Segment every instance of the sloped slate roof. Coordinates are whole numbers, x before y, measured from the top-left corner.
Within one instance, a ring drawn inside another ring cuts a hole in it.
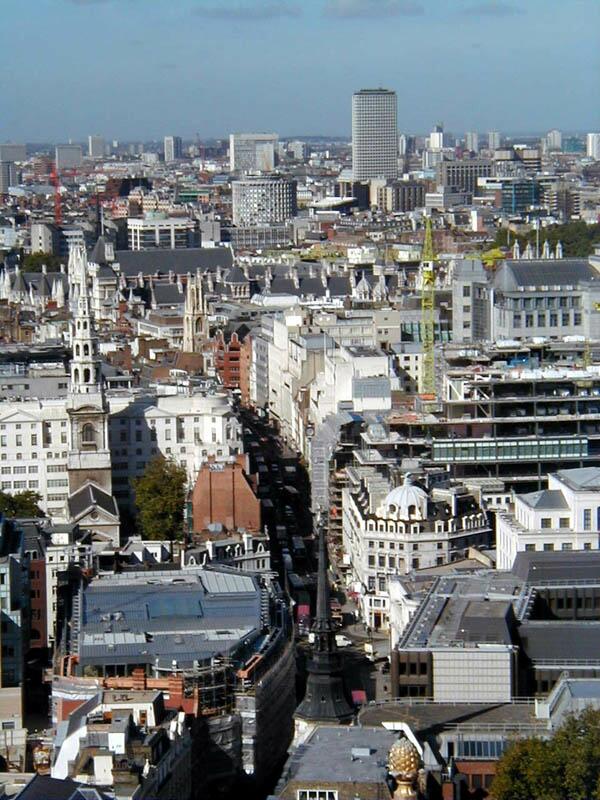
[[[207,248],[157,249],[142,251],[126,251],[120,250],[115,252],[115,262],[119,264],[122,273],[127,276],[135,276],[140,272],[145,275],[155,274],[160,271],[165,274],[171,271],[178,274],[194,273],[198,268],[202,271],[215,271],[218,267],[230,269],[233,264],[233,255],[230,248],[222,247]]]
[[[118,510],[114,498],[95,484],[89,483],[71,495],[68,500],[69,509],[72,517],[77,517],[93,506],[97,506],[113,516],[118,516]]]
[[[561,490],[542,490],[526,494],[520,495],[520,499],[531,508],[542,510],[555,510],[568,509],[569,507]]]
[[[599,274],[589,263],[586,259],[569,258],[561,259],[507,260],[497,273],[495,285],[509,291],[513,282],[517,286],[574,285],[581,281],[586,281],[599,278]]]

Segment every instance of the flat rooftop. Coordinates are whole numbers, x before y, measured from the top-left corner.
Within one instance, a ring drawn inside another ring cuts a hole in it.
[[[535,702],[503,703],[453,703],[421,702],[417,700],[406,699],[381,703],[374,703],[363,707],[358,715],[359,723],[364,726],[382,725],[387,722],[406,722],[417,736],[461,727],[468,729],[472,726],[490,725],[519,728],[525,725],[541,728],[545,728],[545,721],[540,721],[535,717]]]
[[[210,568],[180,571],[135,572],[96,578],[81,593],[81,620],[74,621],[80,665],[149,664],[168,669],[175,660],[179,668],[194,668],[194,661],[204,661],[216,655],[230,655],[244,640],[257,638],[262,628],[261,615],[261,589],[256,578],[250,575]]]

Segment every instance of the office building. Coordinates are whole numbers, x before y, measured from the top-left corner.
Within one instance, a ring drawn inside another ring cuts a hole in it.
[[[501,136],[500,132],[496,131],[490,131],[488,134],[488,150],[494,151],[500,148],[501,144]]]
[[[169,249],[192,248],[199,246],[199,234],[197,222],[186,217],[171,217],[159,212],[148,212],[142,217],[129,217],[127,223],[129,250],[136,251],[154,249]]]
[[[180,136],[166,136],[164,139],[164,159],[167,163],[179,160],[183,157],[182,140]]]
[[[477,185],[477,179],[480,177],[489,177],[492,173],[492,162],[488,159],[473,159],[455,160],[448,160],[444,159],[438,166],[438,176],[439,184],[444,187],[451,187],[461,192],[475,193]]]
[[[562,131],[554,129],[549,131],[546,137],[546,143],[548,150],[553,151],[562,151]]]
[[[274,133],[239,133],[230,135],[229,144],[230,171],[243,173],[258,172],[272,172],[275,167],[275,155],[278,143],[278,136]]]
[[[30,248],[32,254],[39,253],[47,253],[58,254],[60,250],[61,230],[53,222],[32,221],[30,232]]]
[[[533,207],[539,205],[540,195],[540,189],[538,181],[532,178],[518,177],[506,177],[501,180],[501,206],[503,211],[509,214],[521,214],[528,211]]]
[[[14,162],[10,161],[0,161],[0,196],[7,195],[11,186],[15,186],[17,181],[17,175]]]
[[[548,474],[548,489],[514,495],[514,510],[499,513],[497,524],[497,564],[499,569],[510,569],[518,552],[590,550],[597,550],[599,546],[600,522],[600,470],[597,466],[579,469],[568,469]]]
[[[78,169],[82,163],[82,148],[80,145],[68,144],[63,144],[55,146],[55,159],[56,169],[59,171],[63,169]]]
[[[586,153],[587,157],[597,161],[600,160],[600,133],[597,132],[587,133],[586,140]]]
[[[467,132],[465,136],[465,146],[468,151],[475,153],[479,152],[479,136],[477,132]]]
[[[129,570],[120,574],[103,575],[79,586],[70,620],[66,659],[58,659],[53,687],[53,707],[59,720],[65,719],[73,707],[73,700],[93,702],[100,689],[110,688],[117,676],[119,691],[160,689],[167,691],[166,706],[202,719],[202,753],[206,780],[214,780],[221,791],[228,780],[245,772],[259,782],[267,779],[285,756],[292,737],[295,700],[295,648],[288,609],[276,580],[271,575],[250,573],[214,564],[207,569],[189,564],[180,569]]]
[[[424,182],[412,181],[394,181],[386,183],[385,186],[377,187],[377,204],[378,208],[388,213],[393,212],[407,212],[415,209],[424,207],[425,203],[425,186]]]
[[[423,697],[446,703],[509,703],[517,698],[548,694],[567,671],[570,678],[600,678],[598,650],[600,643],[600,580],[598,576],[600,553],[592,552],[519,552],[510,572],[501,570],[453,571],[433,576],[429,585],[421,586],[416,608],[393,611],[392,618],[400,621],[401,629],[392,633],[392,694],[401,697]],[[397,578],[405,584],[405,592],[393,593],[393,603],[404,604],[419,585]]]
[[[90,135],[88,138],[88,156],[91,158],[104,158],[106,150],[106,146],[105,139],[98,135]]]
[[[354,93],[352,100],[352,155],[354,180],[361,181],[376,178],[395,179],[398,174],[398,140],[397,117],[397,97],[394,91],[382,89],[365,89]]]
[[[428,149],[434,152],[438,152],[443,150],[445,144],[444,137],[444,133],[443,124],[440,123],[435,126],[433,131],[430,133],[429,140]]]
[[[267,225],[287,222],[297,214],[297,181],[281,177],[266,177],[264,178],[250,178],[234,181],[232,187],[233,222],[237,227]]]
[[[20,162],[26,160],[26,145],[18,143],[0,143],[0,162],[5,161]]]
[[[429,490],[410,474],[405,475],[403,484],[396,487],[375,467],[346,467],[348,486],[342,491],[344,553],[350,568],[346,578],[349,590],[359,597],[362,618],[372,630],[388,629],[389,602],[388,581],[391,576],[450,562],[461,556],[471,546],[488,546],[491,540],[491,531],[486,514],[467,490],[459,486],[437,487]]]

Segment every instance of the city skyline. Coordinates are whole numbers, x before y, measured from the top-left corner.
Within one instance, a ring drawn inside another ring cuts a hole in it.
[[[214,3],[207,0],[185,0],[169,5],[161,0],[149,4],[134,0],[40,0],[31,8],[10,0],[3,4],[3,19],[12,32],[4,51],[5,88],[0,140],[55,141],[84,140],[91,132],[118,139],[161,138],[172,131],[186,138],[222,137],[233,131],[276,131],[283,137],[298,135],[350,136],[349,98],[355,90],[383,86],[398,92],[398,130],[411,133],[428,131],[439,118],[453,131],[499,129],[503,131],[596,130],[600,125],[598,94],[600,6],[584,0],[570,2],[494,2],[490,0],[431,3],[405,0],[314,0],[301,5],[288,0],[252,0]],[[19,57],[25,48],[37,53],[30,66]],[[560,62],[560,73],[548,66]]]

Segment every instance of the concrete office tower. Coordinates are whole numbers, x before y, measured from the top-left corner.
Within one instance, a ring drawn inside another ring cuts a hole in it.
[[[278,135],[274,133],[239,133],[230,135],[230,172],[268,172],[273,171],[275,164],[275,154],[278,144]]]
[[[562,132],[556,129],[552,129],[554,130],[549,131],[546,138],[547,146],[549,150],[558,151],[562,150]]]
[[[98,135],[90,135],[88,138],[88,156],[91,158],[103,158],[105,155],[105,151],[106,147],[104,138]]]
[[[468,151],[477,153],[479,150],[479,136],[477,132],[467,132],[465,135],[465,144]]]
[[[164,156],[165,162],[172,162],[181,159],[183,154],[181,137],[177,136],[166,136],[164,139]]]
[[[297,186],[296,181],[278,177],[268,178],[250,178],[232,182],[233,223],[237,226],[250,226],[283,223],[294,217],[297,212]]]
[[[429,139],[429,149],[432,151],[437,152],[441,151],[444,147],[444,135],[443,124],[439,122],[431,133]]]
[[[500,132],[496,131],[490,131],[488,134],[488,149],[492,151],[499,149],[501,145],[501,139]]]
[[[19,143],[0,143],[0,161],[7,161],[18,162],[26,160],[26,145]]]
[[[586,142],[586,156],[595,160],[600,160],[600,133],[597,132],[587,133]]]
[[[82,163],[82,149],[81,145],[65,144],[56,145],[55,152],[55,161],[57,170],[66,169],[76,169],[80,167]]]
[[[0,196],[8,194],[9,188],[10,187],[15,185],[17,180],[15,165],[12,161],[0,161]]]
[[[356,182],[376,178],[395,179],[398,174],[397,96],[394,91],[382,89],[364,89],[353,94],[352,107],[353,178]]]

